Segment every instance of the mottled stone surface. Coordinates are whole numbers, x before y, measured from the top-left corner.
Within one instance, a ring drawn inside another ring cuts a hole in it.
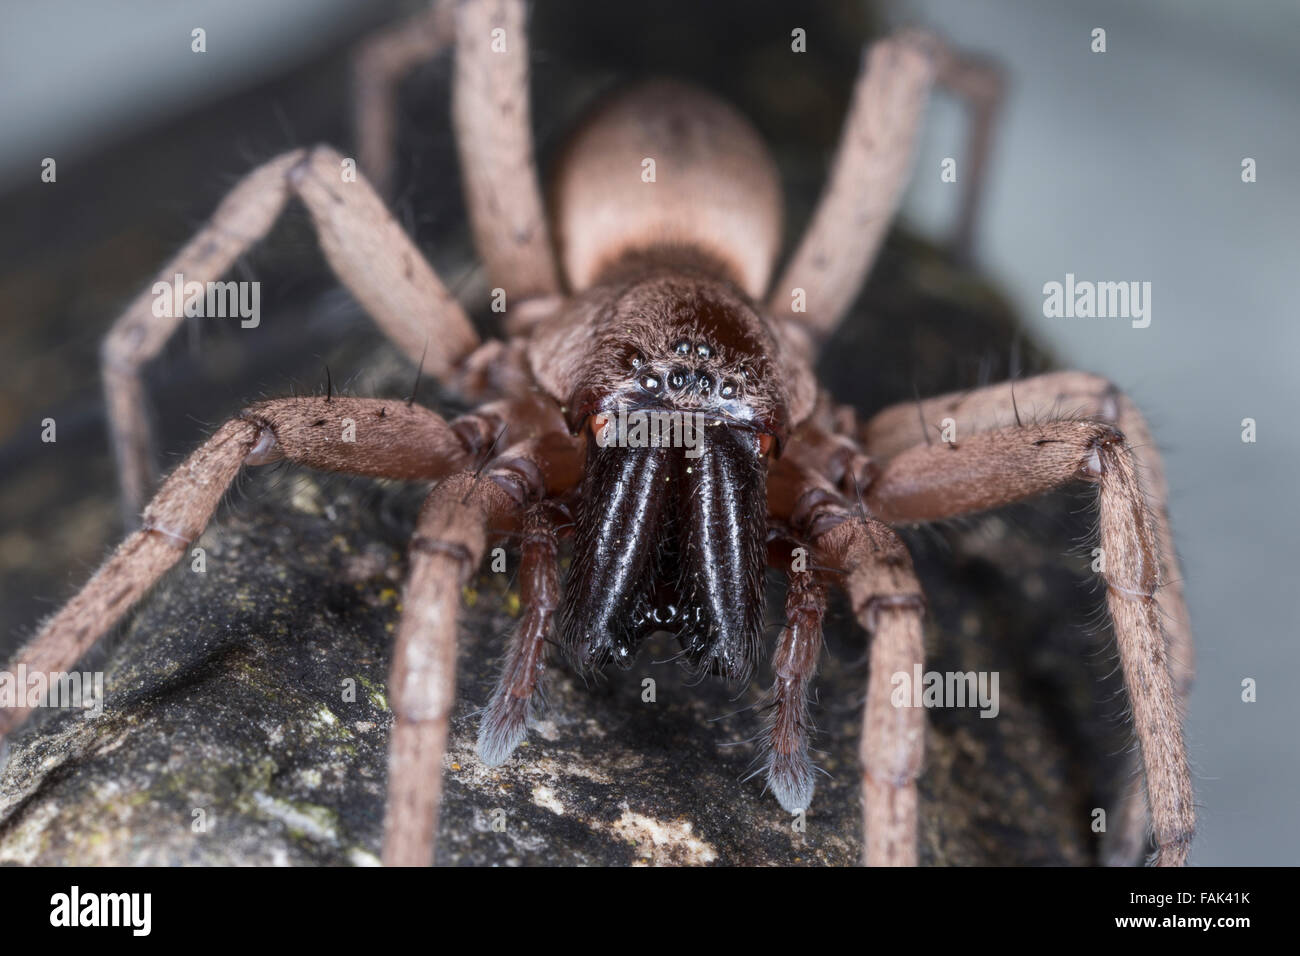
[[[373,863],[380,840],[389,720],[384,690],[409,533],[423,489],[318,475],[281,467],[252,473],[204,538],[206,572],[179,565],[93,665],[105,669],[109,703],[101,719],[55,714],[18,739],[0,782],[0,862]],[[480,864],[599,863],[847,864],[860,847],[856,759],[866,644],[840,602],[833,606],[814,713],[822,779],[802,833],[748,774],[764,717],[752,709],[762,685],[733,690],[713,681],[688,687],[666,644],[651,645],[633,668],[588,685],[561,666],[552,666],[546,683],[549,706],[525,745],[503,768],[487,769],[474,757],[475,710],[486,701],[506,638],[519,610],[513,555],[505,575],[483,570],[466,594],[458,705],[448,761],[439,862]],[[932,711],[922,792],[922,859],[935,863],[1086,863],[1096,855],[1088,814],[1114,787],[1118,706],[1105,643],[1081,627],[1097,606],[1070,541],[1088,529],[1077,500],[1068,498],[910,536],[931,602],[927,668],[999,672],[1000,715],[983,720],[975,709]],[[895,242],[856,322],[832,354],[869,357],[898,350],[904,315],[921,315],[958,346],[933,355],[961,355],[963,340],[1005,347],[1012,330],[994,302],[925,247]],[[391,370],[389,394],[400,393],[403,364],[384,349],[366,366]],[[835,361],[828,373],[860,391],[880,386]],[[917,374],[954,375],[944,357]],[[642,700],[646,677],[656,682],[654,703]],[[206,832],[195,832],[196,810],[203,810]],[[767,619],[778,621],[780,604],[772,600]],[[943,299],[955,289],[967,305]]]

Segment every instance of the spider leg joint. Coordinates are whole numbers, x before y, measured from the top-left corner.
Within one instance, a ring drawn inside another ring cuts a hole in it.
[[[1080,465],[1080,471],[1090,479],[1101,479],[1109,464],[1105,459],[1110,457],[1109,450],[1118,445],[1122,446],[1126,440],[1124,435],[1118,428],[1106,423],[1098,423],[1097,434],[1089,443],[1086,456]]]
[[[260,427],[256,443],[245,459],[244,464],[252,466],[268,464],[284,458],[284,454],[273,430],[268,424],[258,423]]]
[[[141,531],[162,536],[172,542],[174,546],[183,551],[198,537],[198,533],[190,534],[172,530],[150,521],[146,518],[141,527]]]
[[[919,614],[924,614],[927,606],[924,596],[918,593],[906,594],[878,595],[869,598],[860,614],[866,628],[870,632],[874,633],[878,628],[880,613],[887,610],[912,610]]]

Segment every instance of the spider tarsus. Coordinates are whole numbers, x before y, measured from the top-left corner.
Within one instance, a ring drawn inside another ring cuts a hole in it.
[[[486,765],[494,767],[504,764],[527,734],[527,721],[529,701],[507,693],[497,693],[489,705],[480,724],[476,748],[479,759]]]
[[[806,750],[801,749],[791,753],[771,753],[768,758],[767,785],[784,810],[792,814],[807,810],[811,803],[815,790],[815,770]]]

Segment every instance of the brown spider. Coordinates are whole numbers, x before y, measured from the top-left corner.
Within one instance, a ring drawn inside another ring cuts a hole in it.
[[[450,422],[410,402],[328,396],[258,402],[221,427],[160,485],[131,536],[19,655],[28,672],[65,672],[146,592],[202,532],[239,469],[281,459],[334,472],[435,482],[418,519],[391,675],[393,726],[383,860],[393,865],[431,862],[454,675],[459,593],[483,555],[490,532],[522,532],[521,596],[525,612],[480,729],[479,754],[489,764],[504,761],[524,736],[554,616],[564,652],[578,669],[629,664],[650,632],[675,632],[689,666],[744,681],[759,659],[764,569],[770,564],[787,572],[786,624],[775,652],[767,781],[786,810],[806,808],[813,792],[805,697],[817,662],[828,586],[842,586],[871,642],[861,753],[866,863],[904,866],[917,862],[917,790],[925,730],[923,710],[891,703],[892,676],[922,662],[923,597],[895,525],[934,521],[1000,506],[1082,479],[1097,484],[1105,582],[1145,775],[1125,796],[1122,839],[1134,856],[1153,824],[1159,864],[1183,864],[1193,830],[1193,797],[1180,726],[1192,659],[1190,632],[1164,506],[1166,484],[1143,417],[1110,383],[1083,372],[1061,372],[885,409],[863,424],[816,385],[811,361],[857,293],[899,201],[924,103],[935,80],[971,90],[986,105],[996,84],[930,36],[908,32],[875,43],[867,52],[828,184],[805,236],[775,283],[783,201],[774,166],[756,132],[728,106],[689,85],[649,82],[611,99],[575,133],[557,168],[548,228],[532,155],[523,3],[518,0],[439,2],[414,22],[369,41],[358,63],[363,165],[385,183],[392,147],[392,98],[398,76],[455,42],[454,119],[474,237],[491,284],[506,295],[508,340],[485,342],[364,179],[346,175],[347,161],[327,147],[293,150],[250,172],[159,276],[214,282],[274,224],[291,195],[307,206],[332,269],[390,338],[478,408]],[[153,482],[140,372],[180,323],[155,314],[147,291],[116,322],[103,347],[103,375],[126,503],[138,510]],[[608,441],[629,409],[703,423],[693,450]],[[560,592],[558,535],[574,526],[573,572]],[[27,716],[21,706],[0,712],[0,741]],[[947,418],[960,439],[933,442],[928,429]]]

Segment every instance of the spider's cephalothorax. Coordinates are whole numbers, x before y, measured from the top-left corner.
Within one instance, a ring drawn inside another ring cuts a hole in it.
[[[583,392],[571,401],[572,421],[586,424],[589,435],[586,470],[578,511],[573,563],[560,612],[560,642],[577,667],[598,668],[610,661],[629,667],[643,638],[660,629],[676,634],[689,667],[743,681],[751,675],[758,654],[765,564],[766,453],[785,432],[785,398],[768,363],[774,346],[756,311],[741,292],[724,279],[693,270],[648,268],[644,275],[601,291],[608,304],[598,319],[593,367],[585,371]]]
[[[679,82],[649,82],[608,100],[572,139],[556,165],[548,217],[534,165],[528,104],[528,53],[523,0],[441,0],[411,26],[375,38],[358,60],[362,165],[385,181],[391,159],[392,97],[401,73],[455,41],[454,123],[471,224],[490,285],[510,301],[506,341],[485,342],[369,184],[329,147],[291,150],[250,172],[159,276],[215,282],[272,226],[291,196],[307,207],[330,265],[392,341],[475,407],[453,422],[412,402],[332,396],[262,401],[227,421],[141,505],[154,484],[141,369],[178,327],[177,315],[159,315],[148,287],[115,323],[102,350],[107,409],[127,501],[140,524],[77,596],[46,622],[15,663],[46,675],[66,671],[190,548],[242,468],[282,458],[308,467],[433,484],[414,531],[388,695],[393,711],[384,861],[427,864],[432,857],[455,678],[458,600],[494,533],[515,534],[522,613],[478,738],[483,761],[503,762],[523,738],[557,613],[560,642],[581,669],[629,662],[648,631],[675,632],[690,666],[741,680],[757,663],[765,567],[777,568],[788,582],[784,624],[772,653],[766,782],[786,810],[806,809],[814,791],[806,699],[817,664],[828,589],[842,588],[871,645],[860,751],[867,863],[915,865],[924,711],[894,704],[893,676],[923,665],[923,595],[896,526],[949,519],[1021,500],[1081,480],[1096,484],[1106,592],[1144,769],[1113,818],[1108,858],[1131,862],[1145,846],[1150,819],[1161,864],[1185,861],[1195,815],[1181,725],[1192,669],[1191,635],[1166,513],[1164,476],[1147,425],[1132,402],[1099,377],[1067,371],[883,409],[864,422],[816,386],[814,352],[847,313],[899,203],[926,95],[936,81],[968,98],[986,120],[998,98],[996,74],[925,34],[905,33],[873,43],[865,59],[827,185],[806,233],[774,282],[783,208],[776,170],[755,130],[720,100]],[[561,595],[559,534],[577,505],[573,568]],[[969,147],[967,189],[977,184],[986,137],[977,130]],[[0,709],[0,749],[28,708]],[[960,438],[935,441],[940,421]]]

